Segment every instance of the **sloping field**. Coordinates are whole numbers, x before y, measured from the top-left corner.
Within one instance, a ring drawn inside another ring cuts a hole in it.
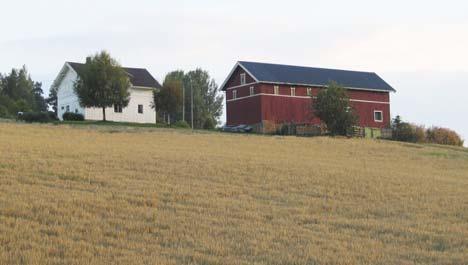
[[[237,135],[160,129],[38,125],[0,123],[0,264],[468,264],[468,151],[463,149],[355,139],[306,138]]]

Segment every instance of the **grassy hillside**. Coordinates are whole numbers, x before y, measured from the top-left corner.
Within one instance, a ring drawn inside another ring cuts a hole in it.
[[[355,139],[307,138],[254,136],[211,133],[193,133],[189,131],[144,128],[31,125],[0,123],[0,264],[295,264],[468,264],[468,151],[463,149]]]

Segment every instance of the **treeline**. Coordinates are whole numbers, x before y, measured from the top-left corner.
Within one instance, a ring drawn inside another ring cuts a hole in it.
[[[18,112],[46,112],[48,108],[47,102],[43,95],[42,83],[33,81],[30,76],[25,66],[20,69],[12,69],[10,73],[2,75],[0,72],[0,117],[12,118],[16,116]]]
[[[162,90],[154,92],[154,102],[158,117],[166,122],[171,124],[176,122],[184,124],[191,125],[193,112],[193,124],[194,128],[203,129],[213,129],[217,125],[222,112],[224,96],[219,92],[219,88],[214,79],[212,79],[207,71],[200,69],[187,72],[181,70],[173,71],[167,74],[164,80]]]
[[[418,143],[429,143],[446,145],[463,146],[464,142],[460,136],[454,131],[450,129],[435,126],[427,128],[421,125],[416,125],[408,122],[404,122],[400,116],[396,116],[396,117],[392,122],[392,131],[393,139],[398,141]]]

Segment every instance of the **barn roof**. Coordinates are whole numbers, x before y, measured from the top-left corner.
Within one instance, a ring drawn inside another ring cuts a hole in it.
[[[144,87],[157,88],[161,88],[161,85],[159,83],[146,69],[142,68],[134,68],[122,67],[124,71],[128,74],[130,81],[133,86]],[[73,62],[67,62],[78,74],[83,70],[81,70],[85,64]]]
[[[327,86],[332,80],[349,89],[357,89],[381,91],[396,92],[393,88],[375,73],[371,72],[365,72],[342,70],[320,68],[296,66],[264,63],[240,61],[235,67],[240,66],[258,82],[285,84],[298,85],[321,86]]]

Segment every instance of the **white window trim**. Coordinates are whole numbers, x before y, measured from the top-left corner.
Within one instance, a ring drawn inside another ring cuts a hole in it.
[[[246,73],[241,73],[240,76],[240,83],[241,85],[245,85],[246,83]]]
[[[379,110],[374,110],[374,121],[377,122],[383,122],[383,111]],[[380,113],[381,119],[379,120],[376,119],[376,113]]]
[[[236,99],[237,97],[237,90],[233,90],[232,93],[232,99]]]
[[[250,95],[254,95],[255,94],[254,87],[255,86],[250,86],[249,90],[250,88]]]
[[[296,94],[296,88],[295,87],[291,87],[291,96],[295,96]]]
[[[276,85],[274,87],[274,93],[275,95],[279,95],[279,87],[280,86]]]
[[[307,92],[307,96],[312,96],[312,88],[308,87],[307,90],[306,94]]]

